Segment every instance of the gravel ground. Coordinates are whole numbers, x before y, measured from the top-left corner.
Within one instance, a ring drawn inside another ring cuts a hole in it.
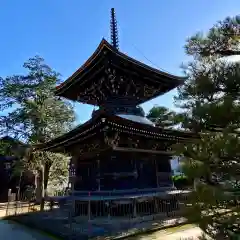
[[[157,231],[153,233],[140,236],[134,237],[129,238],[128,240],[198,240],[200,236],[201,237],[203,233],[202,230],[194,225],[187,224],[180,227],[169,228],[168,230],[163,230]],[[205,236],[207,240],[208,239],[211,240],[211,238]]]

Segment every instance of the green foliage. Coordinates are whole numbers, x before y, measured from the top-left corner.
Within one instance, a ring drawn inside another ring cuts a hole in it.
[[[21,149],[17,153],[20,157],[21,161],[15,165],[19,172],[25,169],[29,169],[38,172],[44,180],[45,188],[47,185],[51,167],[58,164],[57,161],[66,161],[66,157],[62,155],[46,152],[35,151],[30,145],[46,142],[58,136],[63,134],[72,129],[75,116],[72,105],[68,102],[54,96],[55,87],[59,80],[59,74],[51,69],[40,57],[37,56],[28,60],[24,65],[26,71],[26,75],[15,75],[4,78],[0,78],[0,110],[8,110],[8,113],[0,118],[0,134],[7,133],[29,144],[29,146]],[[56,171],[55,177],[59,180],[62,173],[65,177],[66,168],[66,164],[60,164]],[[51,172],[51,179],[53,176],[54,169]],[[58,169],[62,167],[61,171]]]
[[[238,16],[235,18],[228,18],[214,26],[206,35],[198,34],[189,39],[186,46],[187,53],[193,57],[193,60],[184,66],[188,79],[185,84],[178,89],[178,95],[175,99],[177,104],[183,109],[183,123],[184,127],[193,131],[199,133],[199,139],[192,142],[176,146],[176,155],[182,155],[181,167],[188,179],[195,180],[195,189],[189,198],[189,203],[186,216],[192,221],[194,221],[210,235],[215,239],[229,239],[229,227],[234,226],[240,230],[240,210],[239,203],[240,199],[238,195],[233,195],[234,185],[237,186],[240,180],[240,143],[238,130],[240,126],[240,62],[232,62],[221,57],[239,54],[240,44],[240,20]]]
[[[240,53],[239,45],[240,27],[239,28],[240,22],[240,15],[232,18],[228,17],[222,21],[220,21],[211,28],[206,35],[199,33],[195,35],[188,39],[187,45],[185,46],[186,52],[189,55],[200,60],[203,58],[211,56],[217,58],[223,56],[239,55]]]
[[[173,111],[171,111],[167,108],[162,106],[154,106],[153,109],[152,107],[146,117],[150,120],[155,123],[156,126],[163,127],[172,127],[179,123],[180,123],[180,115],[179,115]]]
[[[188,177],[183,174],[180,175],[176,175],[172,176],[172,178],[174,181],[181,180],[186,180],[187,178]]]
[[[37,56],[30,59],[24,64],[24,68],[28,71],[26,75],[15,75],[0,79],[0,110],[11,110],[6,116],[1,117],[0,125],[1,129],[1,133],[5,132],[16,137],[18,139],[22,139],[34,144],[44,142],[49,140],[64,133],[70,129],[75,118],[72,105],[69,103],[55,97],[54,92],[56,85],[59,81],[59,74],[52,70],[49,66],[45,64],[43,59]]]
[[[192,179],[189,179],[186,175],[182,174],[180,175],[176,175],[172,176],[172,179],[175,187],[178,189],[191,188],[193,185],[193,181],[190,180]]]
[[[0,155],[6,156],[10,155],[10,147],[9,143],[8,143],[4,141],[0,140]]]
[[[50,181],[52,185],[58,184],[56,185],[62,186],[67,184],[68,178],[68,171],[69,161],[69,157],[66,156],[62,154],[54,154],[54,156],[56,159],[57,160],[53,161],[52,167],[51,167],[49,175],[49,183]]]

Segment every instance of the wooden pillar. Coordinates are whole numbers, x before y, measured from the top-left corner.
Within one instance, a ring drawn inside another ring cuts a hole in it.
[[[156,160],[157,156],[155,155],[154,156],[153,155],[155,168],[156,172],[155,170],[156,174],[156,186],[158,189],[159,185],[159,182],[158,171],[157,158]]]
[[[134,166],[135,178],[136,189],[137,191],[139,187],[138,183],[139,184],[137,180],[139,177],[139,170],[137,166],[137,164],[136,153],[132,152],[131,157],[132,157],[134,162]],[[133,202],[133,218],[136,218],[137,216],[137,200],[136,198],[132,200]]]
[[[134,185],[135,183],[135,188],[138,189],[139,187],[138,182],[139,174],[139,170],[137,166],[136,154],[134,153],[132,153],[131,156],[133,158],[134,166],[135,177],[135,181]]]
[[[137,200],[135,199],[133,199],[133,217],[136,218],[137,216]]]
[[[90,196],[91,198],[91,194],[89,191],[88,198],[89,196],[88,205],[88,219],[90,222],[91,218],[91,201]]]
[[[69,189],[70,187],[71,191],[74,191],[75,189],[75,185],[77,181],[77,172],[78,160],[78,156],[74,155],[73,155],[70,161],[69,166]]]
[[[111,215],[111,209],[110,211],[111,207],[111,202],[112,201],[108,202],[108,219],[110,219]]]
[[[154,196],[154,205],[156,214],[160,213],[159,212],[159,203],[156,196],[155,198]]]
[[[99,191],[101,191],[101,179],[100,164],[100,160],[98,155],[97,164],[97,172],[98,170],[97,176],[98,190]]]

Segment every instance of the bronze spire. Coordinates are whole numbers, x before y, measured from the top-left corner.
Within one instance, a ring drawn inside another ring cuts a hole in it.
[[[114,8],[111,8],[111,18],[110,22],[111,34],[111,42],[112,46],[118,50],[119,50],[119,44],[118,35],[117,22],[115,14],[115,12]]]

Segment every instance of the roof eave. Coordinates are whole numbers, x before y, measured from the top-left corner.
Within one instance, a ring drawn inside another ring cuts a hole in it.
[[[95,124],[101,121],[102,124],[101,127],[105,127],[103,125],[111,123],[118,122],[119,125],[123,124],[123,126],[133,127],[133,129],[144,129],[149,132],[150,135],[154,135],[160,133],[164,135],[165,134],[170,136],[173,135],[176,139],[179,138],[192,139],[197,138],[197,136],[191,132],[175,130],[171,129],[165,129],[160,127],[156,127],[131,121],[131,120],[124,119],[118,116],[116,116],[102,115],[95,119],[91,119],[82,125],[63,135],[48,142],[44,144],[38,144],[33,146],[34,149],[39,150],[45,151],[62,152],[67,152],[68,145],[66,148],[65,142],[73,141],[77,139],[77,135],[82,133],[84,129],[84,128],[88,127],[89,128],[94,124]]]
[[[95,60],[97,56],[101,54],[102,49],[105,47],[113,53],[127,61],[133,64],[143,68],[147,70],[148,71],[153,72],[162,77],[167,77],[181,82],[186,80],[187,78],[183,76],[176,76],[166,72],[160,71],[160,70],[147,65],[139,61],[134,59],[123,53],[117,50],[109,43],[103,38],[95,51],[83,65],[76,71],[65,81],[56,88],[55,93],[57,96],[60,92],[64,92],[64,88],[74,80],[80,74],[89,67],[91,63]]]

